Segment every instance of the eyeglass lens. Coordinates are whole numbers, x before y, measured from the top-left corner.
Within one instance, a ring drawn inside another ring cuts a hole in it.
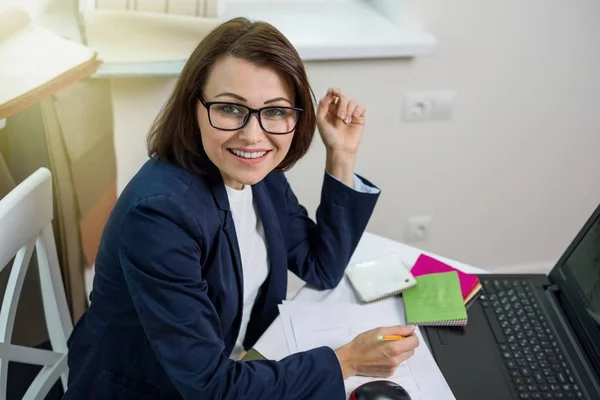
[[[249,117],[250,110],[242,105],[237,105],[226,103],[215,103],[211,105],[209,112],[211,123],[215,128],[220,129],[231,130],[240,129],[246,124]],[[264,130],[271,133],[282,134],[291,132],[295,127],[299,114],[298,110],[284,107],[268,107],[261,110],[259,116],[259,120]]]

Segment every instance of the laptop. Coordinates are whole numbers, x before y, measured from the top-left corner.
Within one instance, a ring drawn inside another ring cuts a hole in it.
[[[465,328],[436,327],[425,328],[430,348],[457,400],[494,400],[577,399],[600,400],[600,205],[595,211],[564,253],[549,275],[492,274],[479,276],[483,287],[481,294],[468,308],[468,324]]]

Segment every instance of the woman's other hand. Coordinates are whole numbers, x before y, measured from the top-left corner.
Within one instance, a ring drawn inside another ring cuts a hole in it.
[[[419,343],[418,337],[414,332],[414,327],[402,326],[398,326],[378,328],[362,333],[349,343],[336,350],[336,353],[340,362],[344,379],[357,375],[386,378],[392,376],[398,366],[412,356]],[[378,337],[387,335],[400,335],[405,338],[399,340],[381,341]]]

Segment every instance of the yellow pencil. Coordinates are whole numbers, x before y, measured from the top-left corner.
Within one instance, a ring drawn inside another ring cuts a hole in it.
[[[380,341],[392,341],[404,339],[406,337],[399,335],[380,335],[376,338]]]

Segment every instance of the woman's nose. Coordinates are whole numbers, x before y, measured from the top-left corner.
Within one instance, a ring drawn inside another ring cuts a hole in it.
[[[251,144],[258,143],[264,139],[265,133],[260,125],[257,114],[251,114],[247,123],[242,129],[239,137]]]

